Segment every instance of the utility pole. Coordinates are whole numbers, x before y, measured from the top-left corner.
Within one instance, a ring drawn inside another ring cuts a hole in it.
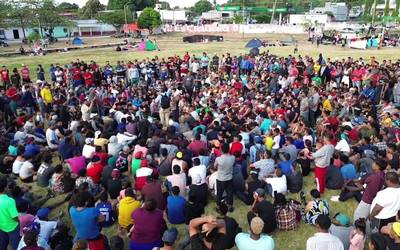
[[[273,8],[271,18],[271,24],[273,22],[274,18],[275,12],[277,1],[278,0],[275,0],[273,6]]]
[[[373,9],[374,7],[372,19],[371,26],[374,26],[376,14],[377,0],[374,0],[374,1],[373,5],[374,3]]]

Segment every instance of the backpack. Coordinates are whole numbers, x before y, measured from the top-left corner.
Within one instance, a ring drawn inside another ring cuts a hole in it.
[[[166,109],[170,108],[170,99],[167,94],[163,94],[165,95],[162,95],[160,103],[161,104],[161,108]]]

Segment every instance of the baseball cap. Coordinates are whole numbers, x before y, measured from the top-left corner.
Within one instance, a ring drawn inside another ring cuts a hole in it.
[[[257,195],[262,197],[265,196],[265,190],[261,188],[257,188],[255,191],[256,194],[257,192]]]
[[[396,236],[400,237],[400,222],[395,222],[394,224],[393,222],[392,228],[396,235]]]
[[[176,156],[178,159],[182,159],[183,155],[184,154],[180,151],[179,150],[176,154]]]
[[[177,238],[178,234],[178,230],[175,228],[171,228],[167,230],[163,233],[162,239],[164,243],[168,243],[169,245],[173,245]]]
[[[346,215],[341,213],[337,213],[339,214],[335,215],[334,219],[336,219],[336,220],[340,225],[344,226],[348,226],[350,223],[350,218]]]
[[[46,207],[47,208],[41,208],[37,211],[36,215],[39,219],[43,220],[41,219],[47,218],[47,217],[49,214],[51,210],[50,209]]]
[[[142,158],[142,153],[143,155],[142,151],[137,151],[139,152],[136,152],[134,156],[135,156],[136,159],[138,159]]]
[[[259,217],[255,217],[251,220],[250,227],[251,231],[255,234],[261,234],[263,230],[264,226],[264,224],[263,220]]]

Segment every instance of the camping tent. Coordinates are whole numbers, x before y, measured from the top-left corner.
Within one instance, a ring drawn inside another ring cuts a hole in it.
[[[261,47],[263,46],[263,42],[259,39],[257,38],[253,38],[255,39],[252,39],[247,43],[245,47],[248,48],[256,48]]]
[[[83,40],[79,37],[75,37],[72,41],[72,44],[75,45],[83,45],[84,44]]]
[[[153,51],[157,49],[157,47],[154,42],[153,42],[150,40],[147,40],[143,41],[139,44],[138,49],[138,50],[142,51],[146,50],[147,51]]]

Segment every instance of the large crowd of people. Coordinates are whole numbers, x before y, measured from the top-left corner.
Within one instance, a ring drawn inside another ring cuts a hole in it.
[[[315,227],[316,232],[300,249],[315,250],[366,249],[375,250],[400,249],[400,188],[399,184],[400,102],[400,61],[382,60],[349,57],[344,59],[292,55],[277,57],[267,51],[255,56],[244,54],[234,55],[226,54],[177,55],[166,58],[111,62],[102,65],[77,59],[66,65],[51,64],[48,72],[40,65],[35,69],[24,64],[19,68],[1,67],[0,118],[0,249],[78,249],[102,250],[207,249],[271,250],[281,243],[275,242],[273,233],[281,230],[290,239],[301,222]],[[332,209],[332,203],[354,200],[359,204],[354,212],[338,213]],[[249,225],[240,225],[232,213],[237,208]],[[68,203],[68,209],[54,216],[54,208]],[[325,193],[326,189],[336,190],[331,198]],[[206,206],[215,209],[216,213],[206,213]]]

